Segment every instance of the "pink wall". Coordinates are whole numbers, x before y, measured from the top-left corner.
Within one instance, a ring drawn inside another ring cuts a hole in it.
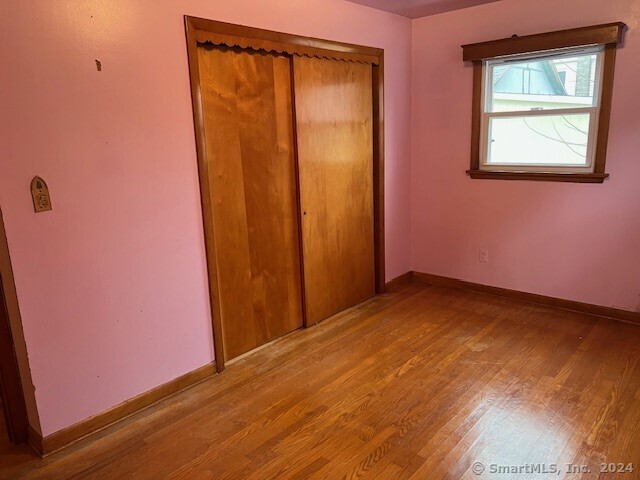
[[[213,353],[183,19],[186,14],[264,28],[386,48],[386,150],[387,274],[389,279],[409,270],[410,190],[410,89],[411,21],[339,0],[237,0],[230,2],[183,0],[48,0],[44,2],[10,1],[0,6],[2,92],[0,203],[4,215],[43,435],[47,435],[212,361]],[[54,211],[34,215],[28,185],[36,173],[49,182]],[[96,70],[94,58],[102,60],[102,73]]]
[[[474,282],[629,310],[640,310],[640,116],[640,90],[638,83],[640,76],[640,3],[636,0],[538,0],[534,1],[504,0],[500,2],[417,20],[413,24],[412,203],[412,268],[418,271],[458,278]],[[611,178],[602,185],[476,180],[469,179],[464,173],[469,167],[472,68],[463,63],[460,45],[494,39],[604,23],[623,20],[629,26],[624,47],[618,53],[607,165]],[[486,264],[478,263],[479,248],[490,249],[490,261]]]

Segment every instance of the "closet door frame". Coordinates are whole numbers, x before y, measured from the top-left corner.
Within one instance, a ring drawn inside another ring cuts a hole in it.
[[[378,295],[385,291],[384,197],[384,50],[375,48],[277,32],[194,17],[184,16],[185,25],[198,167],[205,240],[216,369],[221,373],[225,367],[216,252],[214,233],[207,154],[197,48],[198,44],[209,43],[216,45],[316,57],[337,60],[367,63],[372,65],[373,123],[373,180],[375,291]],[[295,100],[292,75],[294,146],[295,168],[298,172],[297,139],[295,135]],[[301,259],[302,290],[304,303],[304,291],[303,258]],[[302,255],[301,232],[299,232],[300,251]],[[299,207],[299,187],[297,193]],[[308,327],[305,317],[304,325]]]

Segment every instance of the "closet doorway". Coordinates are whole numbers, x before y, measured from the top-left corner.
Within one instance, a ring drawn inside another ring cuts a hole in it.
[[[10,322],[9,300],[13,298],[13,312],[17,312],[17,300],[15,293],[3,219],[0,211],[0,453],[10,445],[23,443],[27,442],[29,425],[26,406],[15,347],[14,338]]]
[[[9,322],[1,274],[0,275],[0,453],[12,443],[24,443],[27,439],[27,416],[21,386],[17,362],[15,355]]]
[[[223,371],[225,362],[300,327],[313,325],[384,290],[383,147],[383,50],[295,36],[185,16],[213,325],[217,369]]]

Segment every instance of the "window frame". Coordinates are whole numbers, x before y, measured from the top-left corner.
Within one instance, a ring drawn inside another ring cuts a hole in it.
[[[463,60],[473,62],[473,89],[471,167],[466,173],[473,179],[505,179],[558,181],[588,183],[602,183],[609,175],[605,172],[607,147],[616,53],[617,47],[622,41],[625,23],[616,23],[539,34],[467,45],[463,45]],[[486,112],[486,84],[490,65],[506,60],[568,54],[597,48],[602,49],[597,62],[595,94],[599,96],[597,106],[584,108],[591,113],[587,158],[589,166],[533,165],[503,164],[487,164],[488,150],[489,119],[499,117],[548,116],[560,113],[580,113],[581,109],[568,109],[544,110],[540,113]]]
[[[593,173],[595,166],[595,154],[597,142],[597,132],[601,107],[601,93],[604,57],[604,48],[600,45],[587,47],[579,47],[539,53],[515,55],[493,59],[483,61],[483,81],[481,105],[480,163],[479,168],[484,171],[513,171],[538,172],[542,171],[562,173]],[[546,57],[560,58],[565,57],[574,57],[579,53],[596,54],[595,79],[593,102],[591,106],[561,109],[508,111],[488,111],[489,102],[493,96],[493,85],[489,78],[495,65],[513,61],[539,60]],[[514,162],[507,164],[489,163],[490,147],[489,139],[491,118],[546,117],[550,116],[584,114],[589,113],[590,118],[586,156],[587,165],[555,164],[526,164]]]

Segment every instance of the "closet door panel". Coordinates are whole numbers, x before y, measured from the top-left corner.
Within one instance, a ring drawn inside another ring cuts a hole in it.
[[[307,324],[315,323],[374,295],[375,291],[374,251],[372,66],[367,64],[302,57],[294,57],[295,110],[296,114],[304,271]]]
[[[300,327],[302,323],[300,260],[293,136],[290,58],[235,49],[202,48],[198,48],[209,177],[222,325],[226,359],[230,359]]]

